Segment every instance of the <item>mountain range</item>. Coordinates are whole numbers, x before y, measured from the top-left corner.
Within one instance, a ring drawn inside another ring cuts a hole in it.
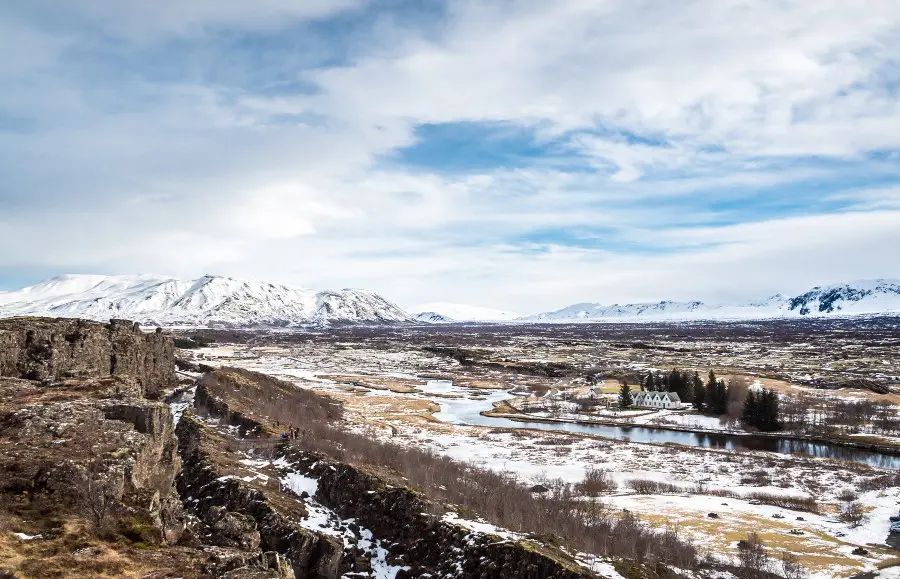
[[[521,322],[544,323],[570,323],[608,321],[677,321],[700,320],[740,320],[811,317],[832,317],[861,315],[900,314],[900,280],[876,279],[815,287],[793,297],[777,294],[761,300],[735,304],[709,304],[699,301],[663,301],[652,303],[636,303],[607,305],[596,303],[580,303],[557,310],[519,318]]]
[[[441,302],[424,304],[412,315],[376,293],[362,290],[315,291],[264,282],[246,281],[220,276],[208,275],[190,281],[151,275],[113,276],[71,274],[56,277],[19,290],[0,293],[0,317],[31,315],[84,318],[98,320],[121,318],[161,326],[293,327],[353,324],[485,322],[502,323],[584,323],[609,321],[636,322],[708,320],[738,320],[866,315],[900,315],[900,280],[867,280],[816,287],[795,296],[777,294],[761,300],[736,304],[709,304],[699,301],[668,301],[620,304],[580,303],[557,310],[521,317],[509,311]]]
[[[37,315],[105,320],[112,318],[124,318],[147,324],[170,326],[284,327],[344,323],[388,323],[413,321],[406,312],[377,294],[363,290],[313,291],[269,283],[245,281],[221,276],[207,275],[190,281],[149,275],[124,276],[63,275],[16,291],[0,293],[0,317],[19,315]]]

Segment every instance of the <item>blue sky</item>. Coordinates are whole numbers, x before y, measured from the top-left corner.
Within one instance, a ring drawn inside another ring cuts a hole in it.
[[[209,272],[321,288],[366,286],[406,306],[437,300],[533,312],[577,302],[671,299],[736,300],[840,280],[900,276],[900,17],[892,1],[795,3],[700,0],[691,3],[605,1],[401,2],[260,0],[213,0],[142,2],[36,0],[0,6],[0,49],[13,56],[0,63],[0,237],[0,289],[10,289],[61,273],[158,273],[192,278]]]

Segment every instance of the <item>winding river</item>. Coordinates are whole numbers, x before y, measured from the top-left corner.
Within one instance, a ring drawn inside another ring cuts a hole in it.
[[[796,438],[762,436],[750,434],[711,433],[671,430],[646,426],[622,426],[561,422],[523,421],[499,417],[483,416],[481,412],[491,409],[494,403],[515,397],[505,391],[495,391],[485,395],[473,395],[473,390],[456,386],[449,381],[430,380],[421,389],[426,398],[440,405],[442,409],[434,415],[439,420],[455,424],[504,428],[522,428],[575,433],[631,442],[664,444],[669,443],[696,447],[731,450],[751,450],[853,461],[884,469],[900,470],[900,456],[829,443],[809,441]]]

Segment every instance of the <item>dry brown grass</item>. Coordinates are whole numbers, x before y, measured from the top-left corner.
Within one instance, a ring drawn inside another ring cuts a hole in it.
[[[650,503],[646,505],[646,510],[636,510],[641,519],[658,526],[676,525],[689,537],[696,539],[713,553],[733,553],[736,542],[745,538],[748,529],[757,529],[766,548],[773,556],[784,550],[796,553],[802,565],[810,572],[831,576],[850,576],[864,569],[864,563],[859,559],[842,553],[850,544],[817,530],[805,527],[802,535],[793,535],[788,532],[799,524],[794,521],[781,521],[748,513],[728,514],[720,513],[720,519],[709,519],[704,512],[680,511]],[[887,549],[867,547],[875,556],[885,556],[891,551]]]
[[[200,563],[198,554],[188,549],[177,547],[148,548],[144,546],[136,547],[117,537],[104,541],[93,535],[90,524],[81,519],[72,516],[60,527],[54,530],[31,528],[29,534],[36,534],[42,529],[43,537],[23,542],[10,533],[0,533],[0,570],[10,572],[20,579],[75,578],[80,579],[90,577],[105,578],[122,577],[135,578],[180,576],[188,579],[202,576],[199,571]],[[4,517],[8,524],[11,520],[7,512]]]

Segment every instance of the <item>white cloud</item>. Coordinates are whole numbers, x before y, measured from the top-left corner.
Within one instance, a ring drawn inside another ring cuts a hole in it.
[[[307,46],[265,44],[297,23],[352,13],[362,2],[111,2],[91,0],[64,7],[38,1],[1,25],[28,54],[0,67],[7,88],[0,96],[0,167],[5,177],[0,189],[0,268],[35,264],[61,270],[140,271],[195,275],[212,271],[319,286],[369,286],[407,304],[440,299],[527,311],[564,305],[570,301],[742,296],[850,277],[900,276],[897,260],[884,249],[897,245],[895,186],[861,187],[867,178],[897,181],[896,159],[870,160],[868,153],[900,150],[900,101],[896,97],[900,17],[892,1],[803,3],[715,1],[681,3],[585,2],[451,2],[439,21],[416,26],[376,23],[343,43],[352,48],[313,68],[287,68]],[[462,122],[506,123],[532,131],[538,143],[553,143],[555,158],[453,173],[436,157],[433,169],[408,167],[392,153],[415,143],[417,125]],[[831,187],[821,198],[844,208],[811,207],[803,217],[784,217],[776,210],[740,216],[741,208],[763,198],[774,207],[794,189],[848,179],[849,185]],[[257,84],[257,68],[277,73],[270,83]],[[271,90],[297,81],[303,90]]]

